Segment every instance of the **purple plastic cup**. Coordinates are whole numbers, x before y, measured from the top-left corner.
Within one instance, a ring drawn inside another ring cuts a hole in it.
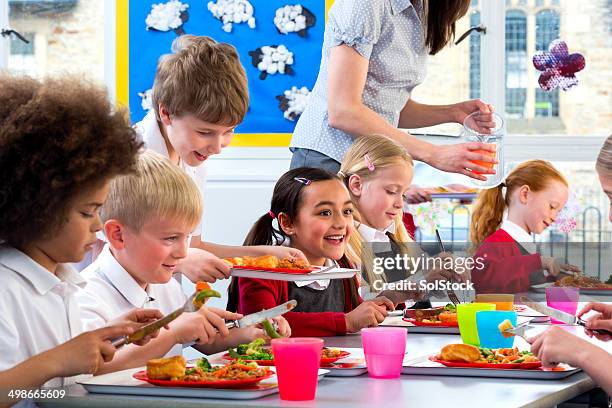
[[[552,286],[546,288],[546,300],[549,307],[574,315],[576,314],[579,298],[579,288],[573,287],[560,287]],[[551,318],[551,323],[556,324],[563,324],[564,322]]]

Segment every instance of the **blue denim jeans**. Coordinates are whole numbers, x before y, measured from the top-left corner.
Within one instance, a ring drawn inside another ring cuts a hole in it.
[[[301,167],[319,168],[327,171],[335,175],[340,170],[341,164],[335,160],[318,151],[302,148],[289,148],[293,153],[290,166],[290,169]]]

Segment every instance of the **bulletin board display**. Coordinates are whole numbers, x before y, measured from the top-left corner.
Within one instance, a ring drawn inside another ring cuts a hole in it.
[[[286,90],[294,89],[289,98],[297,102],[299,95],[294,98],[295,93],[310,91],[315,84],[319,69],[326,17],[333,0],[247,0],[253,8],[254,28],[253,21],[232,23],[230,28],[208,8],[208,0],[183,0],[174,3],[173,7],[187,5],[180,14],[180,21],[160,19],[160,15],[166,16],[169,10],[157,9],[157,14],[151,17],[155,5],[166,5],[173,1],[155,0],[116,0],[117,49],[117,100],[121,105],[129,106],[132,123],[141,120],[147,113],[142,101],[152,86],[159,57],[170,52],[173,40],[183,33],[209,36],[220,42],[229,43],[236,47],[248,77],[250,97],[250,107],[243,123],[237,127],[232,146],[288,146],[298,117],[288,107],[288,98],[282,98]],[[296,32],[280,33],[274,21],[278,9],[287,5],[294,6],[300,4],[310,25],[300,34]],[[279,51],[274,59],[284,58],[284,73],[265,69],[268,64],[260,65],[265,56],[262,51],[264,46],[273,46],[272,51]],[[217,9],[217,15],[226,9]],[[288,59],[286,50],[293,55]],[[214,0],[214,4],[224,3]]]

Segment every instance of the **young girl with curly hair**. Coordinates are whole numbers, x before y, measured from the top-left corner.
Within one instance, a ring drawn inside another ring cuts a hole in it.
[[[37,81],[27,77],[0,76],[0,235],[0,274],[2,281],[0,288],[0,370],[9,370],[0,374],[0,388],[6,390],[66,385],[68,377],[84,373],[94,373],[113,356],[116,349],[106,340],[130,333],[134,326],[127,321],[147,321],[161,315],[156,311],[135,311],[122,316],[120,325],[82,334],[80,316],[75,296],[85,282],[70,264],[81,260],[95,241],[95,234],[101,227],[98,211],[105,200],[111,177],[131,171],[141,144],[126,120],[125,113],[113,109],[104,90],[73,77]]]

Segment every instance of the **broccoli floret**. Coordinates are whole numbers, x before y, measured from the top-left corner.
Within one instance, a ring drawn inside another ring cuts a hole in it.
[[[201,369],[206,372],[210,371],[212,367],[208,360],[205,358],[200,358],[199,360],[198,358],[196,365]]]

